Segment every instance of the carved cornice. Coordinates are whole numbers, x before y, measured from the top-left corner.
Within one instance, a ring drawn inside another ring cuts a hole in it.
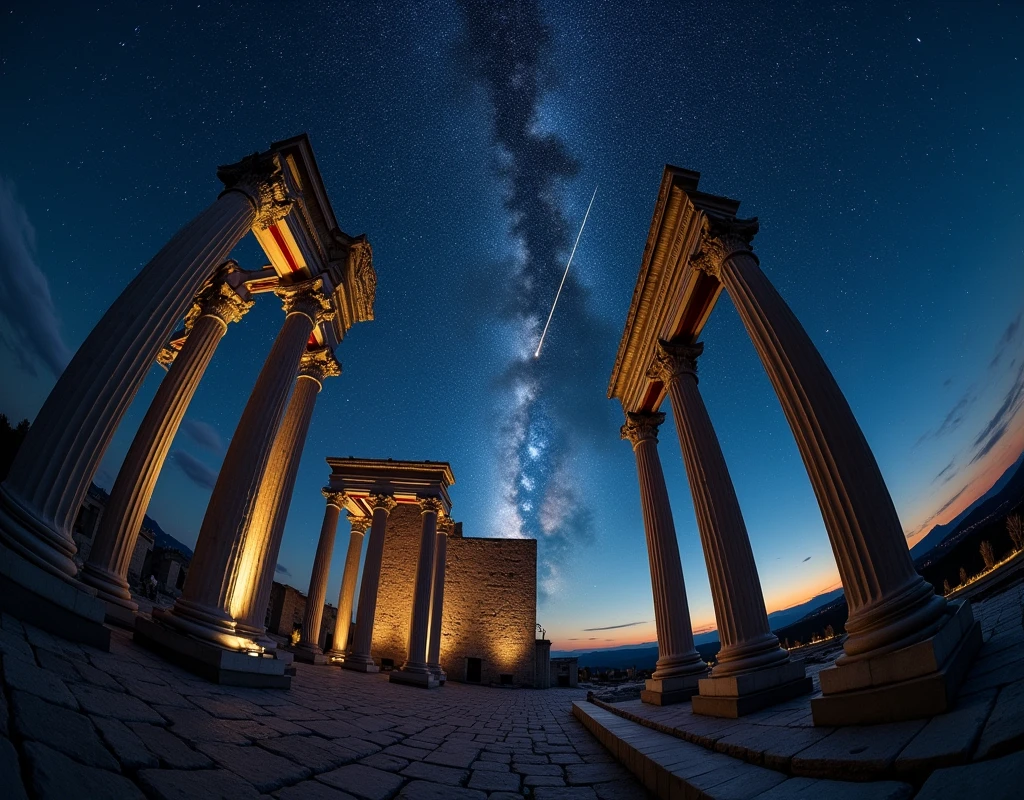
[[[444,511],[444,505],[440,499],[435,497],[416,498],[422,513],[434,513],[440,516]]]
[[[341,375],[341,365],[335,358],[330,348],[324,347],[313,350],[307,350],[302,356],[299,363],[298,374],[312,378],[321,384],[328,377],[336,377]]]
[[[689,260],[695,268],[717,279],[720,277],[721,267],[725,260],[740,252],[752,253],[750,247],[751,241],[758,231],[759,225],[757,218],[743,219],[719,217],[707,214],[703,220],[701,237],[696,251]]]
[[[166,346],[158,352],[156,359],[157,363],[167,369],[172,365],[177,356],[179,351],[172,347]]]
[[[246,195],[254,207],[257,214],[252,228],[263,230],[277,223],[291,211],[296,199],[286,179],[279,155],[254,153],[234,164],[219,166],[216,175],[225,185],[225,191],[239,191]]]
[[[275,294],[282,299],[284,309],[286,314],[301,313],[305,315],[316,325],[333,318],[335,314],[331,300],[324,290],[323,280],[318,278],[300,283],[275,288]]]
[[[330,487],[323,487],[321,492],[327,502],[327,505],[334,505],[340,509],[344,507],[347,496],[345,492],[331,489]]]
[[[636,413],[628,412],[626,416],[626,423],[621,426],[620,431],[621,438],[630,442],[634,447],[642,441],[649,440],[658,441],[658,429],[667,416],[662,412],[648,413]]]
[[[351,527],[352,533],[362,535],[372,526],[372,518],[364,516],[356,516],[349,513],[348,517]]]
[[[368,504],[374,511],[379,508],[385,510],[388,514],[397,506],[397,502],[393,496],[385,494],[377,494],[368,496]]]
[[[703,342],[695,343],[691,345],[669,343],[659,339],[654,359],[648,371],[648,377],[666,384],[681,375],[692,375],[696,380],[697,372],[697,359],[702,354],[704,346]]]

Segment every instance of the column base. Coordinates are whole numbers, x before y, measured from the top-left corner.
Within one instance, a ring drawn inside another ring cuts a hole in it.
[[[657,705],[669,705],[689,701],[699,690],[699,681],[707,675],[706,671],[690,675],[658,679],[647,679],[645,683],[645,689],[641,691],[641,702]]]
[[[438,688],[440,683],[436,675],[430,672],[414,672],[402,669],[394,670],[390,673],[389,681],[429,689]]]
[[[104,600],[105,610],[105,618],[107,622],[129,630],[134,630],[137,614],[137,610],[133,610],[121,604]]]
[[[329,663],[328,657],[322,652],[318,646],[305,646],[300,644],[291,649],[294,659],[303,663],[318,665],[325,665]]]
[[[325,654],[329,664],[337,666],[341,666],[347,657],[347,654],[343,652],[331,650]]]
[[[95,591],[75,580],[62,578],[34,564],[0,542],[0,609],[21,620],[60,637],[92,646],[105,651],[110,650],[110,630],[104,626],[105,604],[96,597]]]
[[[705,678],[699,681],[700,693],[692,698],[692,709],[695,714],[727,718],[737,718],[761,709],[813,692],[813,680],[805,675],[804,663],[800,661],[788,661],[780,664],[730,676]]]
[[[946,712],[954,706],[958,688],[967,674],[982,641],[980,622],[975,622],[969,601],[950,602],[947,621],[934,635],[923,641],[895,651],[826,668],[819,673],[822,696],[811,701],[814,725],[833,726],[890,722],[925,718]]]
[[[291,676],[286,673],[287,663],[275,654],[249,654],[243,651],[229,650],[191,636],[165,625],[142,617],[137,617],[133,640],[157,653],[167,660],[178,665],[199,676],[218,684],[256,688],[290,688]]]
[[[446,682],[447,677],[445,671],[439,667],[431,667],[431,674],[437,679],[440,686],[444,686]]]
[[[371,657],[365,655],[355,654],[348,654],[340,666],[344,669],[367,673],[378,673],[380,670]]]

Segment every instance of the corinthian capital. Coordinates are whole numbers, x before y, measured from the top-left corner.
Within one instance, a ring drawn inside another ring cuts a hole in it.
[[[312,350],[307,350],[300,359],[298,373],[311,378],[322,384],[327,377],[336,377],[341,375],[341,365],[335,358],[330,348],[325,347]]]
[[[455,523],[450,516],[439,517],[437,524],[437,530],[438,532],[450,537],[454,533]]]
[[[190,331],[198,319],[205,316],[211,316],[217,318],[226,325],[235,322],[239,322],[254,305],[254,301],[250,299],[244,299],[239,295],[238,291],[221,278],[206,285],[195,298],[195,302],[185,318],[185,328]]]
[[[372,526],[372,518],[364,516],[358,516],[350,514],[348,516],[351,527],[352,533],[363,535]]]
[[[174,348],[169,346],[165,346],[157,353],[156,362],[166,370],[172,365],[177,356],[179,351]]]
[[[380,508],[389,513],[397,506],[397,502],[392,495],[384,494],[369,495],[368,501],[370,506],[374,511]]]
[[[434,513],[440,516],[444,511],[444,506],[441,500],[435,497],[423,497],[417,499],[422,513]]]
[[[340,509],[343,508],[347,496],[344,491],[334,490],[329,487],[323,487],[321,492],[327,502],[327,505],[334,505]]]
[[[725,260],[739,252],[750,252],[750,243],[758,231],[759,225],[757,218],[746,219],[726,218],[705,215],[700,242],[697,251],[692,255],[690,260],[694,267],[716,278],[720,277],[721,267]]]
[[[319,278],[292,285],[280,286],[275,290],[275,294],[282,299],[284,309],[286,314],[301,313],[310,318],[314,325],[332,319],[335,314],[331,300],[324,289],[323,280]]]
[[[704,346],[702,342],[690,345],[669,343],[659,339],[654,359],[647,373],[649,378],[666,383],[684,374],[692,375],[696,380],[697,368],[697,358],[702,354]]]
[[[254,207],[257,216],[252,227],[262,230],[274,225],[287,215],[295,202],[294,191],[287,182],[279,155],[254,153],[234,164],[217,167],[217,176],[225,185],[225,191],[239,191],[246,195]]]
[[[626,412],[626,423],[620,428],[621,438],[629,441],[634,447],[642,441],[650,439],[657,442],[658,428],[664,422],[666,414],[658,412],[649,413],[641,412]]]

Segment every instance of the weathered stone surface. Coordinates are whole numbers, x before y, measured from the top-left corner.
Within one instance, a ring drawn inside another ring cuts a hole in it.
[[[574,787],[539,787],[534,794],[535,800],[597,800],[597,795],[594,789],[588,786],[578,786]]]
[[[199,798],[206,800],[246,800],[250,798],[258,798],[259,794],[253,786],[229,771],[223,770],[205,770],[191,771],[162,770],[144,770],[139,773],[138,778],[140,783],[149,795],[157,800],[195,800]]]
[[[103,740],[119,761],[124,770],[133,771],[144,768],[159,767],[159,759],[149,751],[143,741],[122,722],[112,718],[97,717],[92,720]]]
[[[912,786],[906,783],[891,781],[881,781],[866,783],[843,782],[799,777],[795,777],[782,782],[772,789],[757,796],[756,800],[905,800],[911,797],[913,790]]]
[[[354,737],[359,738],[365,736],[365,731],[356,726],[344,721],[327,719],[329,720],[303,720],[301,724],[305,727],[321,736],[329,738],[337,738]]]
[[[454,786],[460,786],[468,775],[468,771],[422,762],[413,762],[399,773],[405,777]]]
[[[241,746],[230,744],[211,742],[206,742],[199,745],[199,749],[211,758],[220,766],[233,772],[243,778],[261,792],[269,792],[308,777],[312,774],[312,770],[303,764],[290,761],[256,746]]]
[[[794,756],[791,763],[793,772],[798,776],[862,780],[878,776],[886,772],[906,745],[924,728],[926,721],[917,721],[885,724],[870,726],[871,735],[866,736],[864,728],[856,726],[838,729],[831,735]]]
[[[620,780],[628,778],[629,774],[627,770],[618,764],[581,764],[579,765],[570,765],[565,768],[567,780],[571,784],[592,784]]]
[[[318,776],[317,779],[329,785],[350,793],[362,800],[384,800],[392,795],[404,783],[403,779],[391,773],[360,764],[350,764]]]
[[[350,751],[336,745],[331,741],[312,736],[299,736],[293,735],[268,739],[260,742],[259,746],[275,754],[310,768],[315,773],[331,770],[355,760],[355,755]]]
[[[0,736],[0,784],[5,798],[9,800],[28,800],[21,776],[17,751],[8,739]]]
[[[240,733],[226,721],[217,719],[198,709],[184,709],[172,706],[156,706],[155,710],[171,722],[170,729],[172,733],[193,744],[201,742],[217,742],[239,744],[249,744],[249,739]]]
[[[649,796],[646,790],[635,781],[630,779],[624,779],[616,781],[596,784],[592,786],[599,800],[649,800]]]
[[[1024,680],[1020,680],[1005,687],[1000,690],[990,717],[985,725],[976,752],[975,758],[985,758],[1004,755],[1020,747],[1024,740]]]
[[[72,684],[71,690],[77,699],[82,709],[91,715],[110,717],[124,721],[145,722],[156,724],[164,724],[164,718],[140,700],[127,694],[115,692],[84,683]]]
[[[976,797],[988,800],[1017,800],[1021,795],[1021,777],[1024,773],[1024,751],[996,759],[967,765],[936,770],[923,785],[915,800],[947,800],[959,797]]]
[[[158,756],[163,766],[173,769],[201,769],[214,766],[212,760],[205,755],[194,750],[177,737],[163,728],[145,723],[129,723],[128,727],[139,737],[150,751]]]
[[[406,759],[382,753],[378,753],[361,759],[360,763],[383,770],[393,772],[399,772],[411,763]]]
[[[280,800],[356,800],[354,796],[315,780],[307,780],[278,791],[273,795]]]
[[[31,647],[21,634],[13,633],[5,629],[0,632],[0,656],[25,661],[31,665],[35,665],[35,658]]]
[[[16,657],[3,656],[3,677],[6,684],[10,687],[39,697],[49,702],[74,710],[78,709],[78,703],[71,692],[55,673],[38,667],[34,664]]]
[[[460,768],[468,768],[476,760],[481,748],[464,748],[456,746],[449,747],[444,744],[438,749],[426,756],[423,760],[430,763]]]
[[[898,773],[906,775],[922,774],[940,766],[951,766],[967,762],[970,753],[992,709],[996,694],[995,690],[990,689],[961,699],[953,711],[933,718],[910,742],[897,757],[895,765]]]
[[[13,692],[13,728],[25,739],[40,742],[87,765],[115,771],[120,769],[118,763],[102,743],[90,720],[86,717],[63,707],[51,704],[37,697],[21,692]]]
[[[488,797],[484,792],[465,788],[457,788],[451,785],[432,783],[420,780],[415,780],[404,786],[398,797],[402,800],[484,800]]]
[[[34,795],[42,800],[66,800],[78,797],[93,800],[144,800],[144,795],[131,781],[117,773],[101,769],[85,766],[50,748],[37,742],[26,742],[24,748],[29,767],[29,779]]]
[[[470,788],[489,792],[496,791],[505,791],[518,792],[520,787],[520,778],[518,774],[479,770],[473,770],[467,786]]]

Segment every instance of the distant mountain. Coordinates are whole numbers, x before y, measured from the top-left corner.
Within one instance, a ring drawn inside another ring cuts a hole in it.
[[[820,608],[842,597],[844,593],[842,587],[834,590],[818,595],[803,603],[771,613],[768,618],[771,628],[776,631],[801,619]]]
[[[191,559],[194,551],[172,536],[164,531],[156,520],[145,514],[143,525],[154,533],[154,547],[177,550]],[[91,483],[88,493],[98,500],[105,507],[109,500],[108,492],[94,483]]]
[[[935,526],[920,540],[911,549],[911,553],[916,562],[923,560],[933,549],[939,545],[962,524],[965,520],[986,503],[1000,494],[1021,470],[1024,465],[1024,452],[1015,463],[1008,467],[995,483],[985,492],[953,519],[947,523]]]

